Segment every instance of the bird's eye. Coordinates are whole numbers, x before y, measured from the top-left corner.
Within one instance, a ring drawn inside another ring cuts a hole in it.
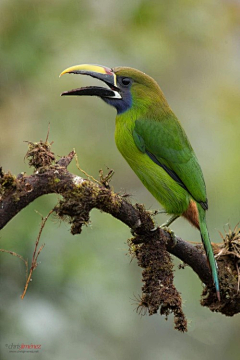
[[[128,87],[132,84],[132,80],[130,78],[126,77],[123,77],[119,79],[120,86],[121,85],[125,86],[123,87]]]

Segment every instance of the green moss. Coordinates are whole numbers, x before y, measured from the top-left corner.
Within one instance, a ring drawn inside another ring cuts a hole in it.
[[[6,173],[3,173],[2,171],[2,175],[0,179],[0,195],[2,196],[6,196],[8,193],[17,188],[17,181],[16,176],[12,175],[10,172]]]
[[[120,208],[121,204],[121,198],[115,194],[109,189],[104,187],[100,187],[96,184],[88,180],[84,180],[84,181],[76,185],[70,189],[67,189],[63,196],[64,199],[60,201],[56,208],[55,207],[56,212],[62,220],[67,220],[71,225],[71,230],[72,234],[78,234],[82,231],[82,226],[88,224],[90,220],[90,211],[95,207],[106,212],[111,213],[113,210],[116,211]]]

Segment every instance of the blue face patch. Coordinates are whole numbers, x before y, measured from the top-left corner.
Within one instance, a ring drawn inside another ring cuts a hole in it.
[[[128,110],[132,105],[132,96],[130,90],[131,89],[125,89],[121,91],[121,94],[122,98],[120,99],[118,99],[107,97],[102,98],[106,103],[116,108],[117,112],[117,114],[121,114]]]

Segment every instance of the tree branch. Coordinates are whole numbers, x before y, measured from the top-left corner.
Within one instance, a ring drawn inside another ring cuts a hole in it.
[[[68,156],[63,158],[55,165],[41,173],[39,173],[28,176],[21,174],[16,178],[8,173],[1,175],[2,180],[1,191],[6,194],[1,196],[0,207],[0,230],[17,214],[24,208],[39,197],[46,194],[55,193],[63,195],[77,191],[79,197],[85,203],[84,207],[88,207],[88,214],[92,208],[96,208],[110,214],[127,225],[130,229],[134,229],[138,234],[152,237],[151,231],[155,226],[150,213],[137,205],[135,206],[130,203],[121,196],[107,188],[91,181],[70,173],[66,168],[70,162],[65,162],[66,158],[71,159],[75,156],[73,151]],[[159,236],[165,237],[167,250],[193,268],[203,283],[212,286],[211,274],[207,264],[205,255],[195,246],[177,237],[173,240],[171,236],[168,232],[158,228]],[[88,219],[81,220],[79,225],[75,219],[72,224],[72,233],[80,233],[80,227],[86,223]],[[72,216],[76,215],[76,209],[74,209],[72,214],[64,214],[67,210],[62,208],[58,209],[58,214],[61,216],[67,215]]]
[[[167,315],[172,311],[175,316],[175,327],[182,331],[186,331],[186,322],[181,307],[181,298],[173,284],[172,264],[169,253],[174,255],[192,268],[205,285],[202,305],[207,306],[212,310],[231,316],[240,311],[240,297],[238,291],[238,257],[232,250],[230,254],[222,249],[230,248],[233,240],[239,250],[240,237],[238,228],[228,234],[228,243],[224,240],[224,244],[220,247],[214,245],[215,254],[220,253],[218,259],[221,294],[221,303],[217,301],[211,275],[204,251],[201,245],[194,245],[160,228],[155,229],[152,214],[139,204],[133,205],[129,202],[127,197],[114,193],[109,186],[109,180],[112,174],[104,177],[101,172],[100,182],[82,178],[69,172],[67,168],[75,155],[74,151],[56,162],[49,143],[40,141],[39,143],[28,143],[29,149],[26,155],[30,165],[34,167],[35,171],[33,175],[20,174],[16,177],[9,173],[4,173],[0,167],[0,230],[16,215],[25,207],[37,198],[45,194],[56,193],[63,196],[54,209],[60,218],[67,218],[71,226],[72,235],[81,233],[82,228],[89,220],[91,210],[95,208],[110,214],[128,226],[135,235],[129,240],[130,254],[137,258],[139,266],[143,268],[143,294],[139,301],[138,308],[147,309],[150,315],[156,312],[159,307],[161,313]]]

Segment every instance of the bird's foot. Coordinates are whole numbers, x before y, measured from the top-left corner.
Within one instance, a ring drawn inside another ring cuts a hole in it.
[[[132,235],[134,236],[136,235],[136,231],[142,224],[141,220],[139,218],[134,225],[130,230]],[[159,228],[159,226],[154,226],[154,228],[150,230],[151,233],[157,231]]]
[[[150,230],[150,232],[154,232],[158,230],[159,228],[159,226],[155,226],[154,228]]]
[[[132,230],[130,230],[132,235],[135,236],[135,233],[137,229],[141,226],[141,221],[139,218],[134,225],[131,229]]]
[[[160,228],[168,233],[169,233],[169,234],[171,238],[173,243],[173,248],[177,243],[177,239],[173,230],[172,230],[167,226],[164,224],[161,226],[160,227]]]

